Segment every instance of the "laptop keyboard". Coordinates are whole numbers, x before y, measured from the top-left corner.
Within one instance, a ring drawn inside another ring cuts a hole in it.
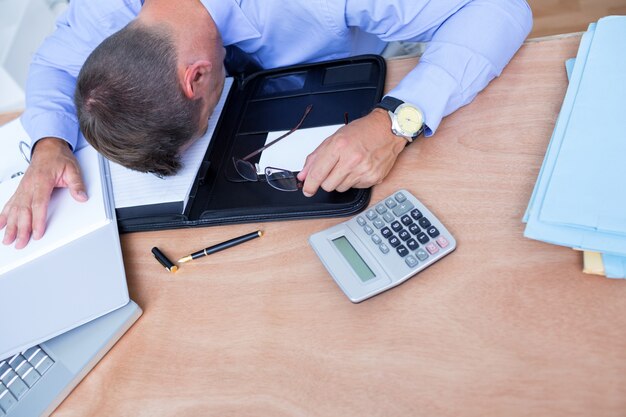
[[[54,362],[41,346],[36,346],[5,360],[0,360],[0,417],[5,416],[25,395],[40,379],[50,368]]]

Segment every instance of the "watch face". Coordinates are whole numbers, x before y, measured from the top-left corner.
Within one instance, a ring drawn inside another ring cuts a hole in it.
[[[424,121],[423,113],[417,108],[411,105],[405,104],[400,105],[396,110],[395,113],[399,129],[403,136],[413,137],[417,135],[422,128]]]

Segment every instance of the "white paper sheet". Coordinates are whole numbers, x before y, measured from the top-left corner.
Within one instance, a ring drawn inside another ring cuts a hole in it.
[[[300,171],[303,167],[307,156],[311,153],[327,138],[336,132],[344,124],[339,124],[312,128],[300,129],[263,151],[259,163],[259,167],[262,173],[266,167],[280,168],[295,172]],[[269,132],[265,144],[269,143],[273,140],[288,132],[286,131],[278,131],[276,132]]]

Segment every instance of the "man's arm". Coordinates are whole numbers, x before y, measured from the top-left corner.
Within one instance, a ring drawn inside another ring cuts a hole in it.
[[[32,233],[35,239],[41,238],[45,229],[47,208],[52,191],[55,187],[69,187],[71,195],[80,202],[87,199],[78,164],[72,152],[78,142],[79,130],[73,100],[76,78],[84,62],[93,49],[104,39],[124,26],[137,15],[141,1],[136,0],[137,5],[130,5],[122,0],[101,1],[73,0],[67,10],[58,20],[56,31],[46,39],[33,58],[26,87],[26,110],[22,117],[23,126],[32,140],[31,163],[14,195],[5,206],[0,214],[0,229],[5,228],[3,244],[16,243],[16,248],[23,248],[28,242]]]
[[[422,109],[425,117],[425,135],[430,136],[435,132],[442,118],[470,102],[494,77],[498,76],[528,35],[532,25],[530,8],[524,0],[465,0],[449,1],[433,0],[413,1],[347,0],[346,24],[374,34],[387,41],[403,40],[428,42],[426,50],[418,64],[388,95],[416,105]],[[299,179],[305,181],[303,191],[307,195],[312,195],[321,187],[327,191],[335,190],[344,191],[351,187],[367,187],[381,182],[390,170],[403,146],[403,139],[391,134],[391,123],[384,111],[377,109],[357,122],[368,130],[344,127],[328,139],[308,157]]]

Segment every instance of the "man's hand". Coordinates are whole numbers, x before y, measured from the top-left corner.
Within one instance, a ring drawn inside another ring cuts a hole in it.
[[[35,240],[40,239],[45,232],[47,209],[52,192],[55,187],[68,187],[73,198],[82,202],[88,199],[81,176],[78,162],[66,142],[56,138],[44,138],[37,142],[33,153],[31,162],[15,193],[7,203],[0,214],[0,230],[6,227],[3,244],[8,245],[15,241],[15,249],[21,249],[26,246],[30,239],[31,232]]]
[[[370,114],[341,128],[334,134],[328,138],[312,153],[307,157],[304,167],[298,175],[299,180],[304,181],[303,192],[306,196],[313,196],[320,187],[326,191],[336,190],[342,192],[347,191],[350,187],[366,188],[381,182],[390,171],[399,154],[406,145],[406,140],[391,133],[391,121],[386,111],[382,109],[374,109]]]

